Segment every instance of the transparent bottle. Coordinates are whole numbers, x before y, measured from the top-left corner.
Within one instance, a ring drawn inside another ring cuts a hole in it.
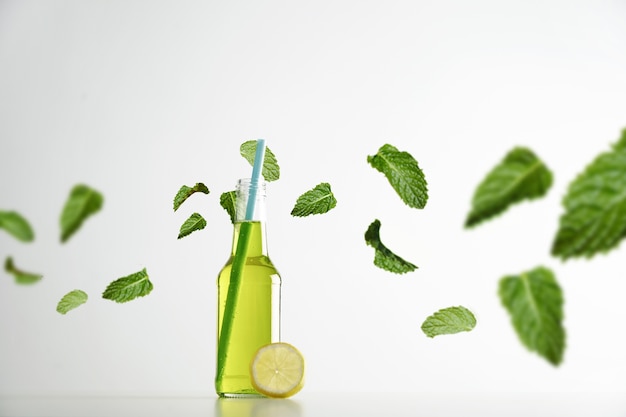
[[[236,397],[261,396],[251,385],[249,368],[252,357],[259,347],[269,343],[280,341],[280,299],[281,277],[268,256],[266,230],[265,182],[260,182],[255,192],[250,188],[254,186],[249,179],[240,179],[237,184],[235,203],[235,216],[231,255],[218,276],[217,368],[215,382],[216,393],[221,397]],[[256,195],[253,212],[250,212],[248,201],[251,193]]]

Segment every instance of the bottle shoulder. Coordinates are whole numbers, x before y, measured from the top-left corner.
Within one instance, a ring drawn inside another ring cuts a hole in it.
[[[255,276],[261,277],[266,276],[274,276],[280,279],[280,275],[277,269],[268,256],[257,256],[255,257],[247,257],[243,267],[243,271],[244,277]],[[232,255],[227,261],[220,271],[218,275],[219,278],[224,277],[228,277],[230,280],[230,274],[233,266],[234,258]]]

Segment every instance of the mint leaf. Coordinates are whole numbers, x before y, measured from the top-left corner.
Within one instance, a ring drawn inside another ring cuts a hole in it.
[[[188,235],[195,231],[200,230],[205,228],[207,224],[206,220],[198,213],[194,213],[181,225],[179,233],[178,238],[179,239]]]
[[[555,366],[561,363],[565,347],[565,331],[562,324],[563,316],[563,298],[561,289],[558,284],[552,271],[544,267],[538,267],[530,271],[517,275],[503,277],[499,283],[499,296],[503,305],[510,314],[513,326],[520,340],[529,350],[537,353]]]
[[[472,312],[463,306],[458,306],[456,307],[450,307],[439,310],[425,320],[421,327],[422,331],[429,337],[433,338],[434,336],[448,334],[453,334],[465,331],[470,331],[476,326],[476,319]]]
[[[412,271],[418,268],[415,265],[401,258],[386,247],[381,241],[379,235],[381,225],[380,221],[377,219],[370,224],[365,234],[365,240],[367,244],[375,249],[375,253],[374,264],[378,267],[387,271],[400,274]]]
[[[553,255],[564,260],[571,258],[581,257],[590,258],[599,253],[605,253],[617,247],[626,235],[626,129],[622,137],[612,150],[599,155],[570,183],[563,199],[562,204],[565,210],[560,217],[558,230],[553,240],[551,251]]]
[[[377,154],[366,157],[371,166],[385,175],[391,185],[400,197],[404,203],[413,208],[417,208],[421,209],[425,207],[428,197],[428,191],[425,177],[417,162],[409,153],[400,151],[390,144],[385,144],[379,149]]]
[[[229,191],[221,194],[220,199],[220,204],[227,212],[230,218],[231,223],[235,224],[236,208],[236,191]]]
[[[26,272],[16,268],[11,257],[7,257],[5,261],[5,271],[13,275],[16,283],[26,285],[35,283],[42,279],[42,275],[30,272]]]
[[[14,237],[19,240],[25,242],[30,242],[34,240],[34,233],[30,225],[26,219],[18,213],[14,211],[0,211],[0,228],[5,230]]]
[[[61,230],[61,243],[66,242],[81,226],[88,217],[96,213],[101,209],[103,202],[103,198],[102,194],[86,185],[80,184],[73,187],[62,211],[60,220]]]
[[[205,194],[209,194],[209,189],[202,183],[196,183],[195,186],[191,187],[184,185],[180,188],[175,197],[173,203],[173,208],[175,212],[180,206],[184,202],[193,194],[197,192],[201,192]]]
[[[552,185],[552,173],[542,161],[529,149],[522,147],[514,147],[497,166],[492,169],[478,186],[472,198],[472,207],[464,225],[467,229],[504,212],[512,205],[526,199],[531,200],[544,196]]]
[[[264,159],[261,173],[264,179],[268,182],[278,180],[280,176],[280,168],[273,152],[266,146]],[[247,141],[241,144],[240,149],[240,154],[253,166],[256,152],[257,140],[250,140],[252,141]]]
[[[613,149],[617,151],[622,150],[626,150],[626,128],[622,130],[620,139],[618,139],[617,143],[613,144]]]
[[[152,290],[153,286],[149,279],[146,269],[145,267],[143,270],[118,279],[110,283],[102,294],[102,298],[111,300],[120,303],[128,302],[138,297],[142,297],[149,294]]]
[[[61,300],[57,303],[56,311],[64,315],[69,311],[74,309],[83,304],[87,302],[88,296],[84,291],[80,290],[73,290],[64,295]]]
[[[312,189],[299,196],[294,207],[291,212],[292,216],[302,217],[314,214],[323,214],[335,207],[337,202],[331,190],[330,184],[324,182],[319,184]]]

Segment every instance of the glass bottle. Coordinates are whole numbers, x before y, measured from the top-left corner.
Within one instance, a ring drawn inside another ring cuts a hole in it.
[[[254,354],[261,346],[280,340],[280,296],[281,278],[268,255],[265,224],[266,220],[265,191],[265,182],[259,182],[255,193],[250,179],[240,179],[237,184],[235,203],[235,214],[231,256],[218,275],[217,368],[215,383],[216,392],[221,397],[236,397],[261,396],[251,385],[249,365]],[[249,196],[256,194],[252,212],[248,204]]]

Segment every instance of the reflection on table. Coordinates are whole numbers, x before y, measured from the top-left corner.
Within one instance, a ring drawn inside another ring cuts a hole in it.
[[[302,417],[302,407],[296,400],[288,399],[252,398],[218,398],[215,403],[215,408],[214,417]]]

